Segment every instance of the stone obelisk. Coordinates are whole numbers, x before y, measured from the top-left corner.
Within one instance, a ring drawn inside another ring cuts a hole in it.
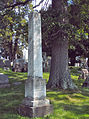
[[[43,79],[42,61],[42,43],[41,39],[42,41],[41,32],[41,18],[40,13],[39,13],[35,11],[31,13],[29,17],[28,32],[29,32],[28,37],[28,43],[29,41],[28,48],[28,79],[26,80],[25,89],[25,98],[20,106],[19,111],[20,114],[24,116],[33,117],[43,117],[43,116],[51,113],[52,111],[52,105],[50,105],[50,103],[48,99],[46,99],[46,83],[45,79]]]

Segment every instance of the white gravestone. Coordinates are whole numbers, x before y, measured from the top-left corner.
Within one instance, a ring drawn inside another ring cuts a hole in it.
[[[28,76],[31,76],[35,78],[36,77],[41,77],[41,78],[43,77],[42,64],[42,49],[41,34],[41,21],[40,14],[39,14],[35,12],[33,15],[34,16],[30,16],[30,20],[28,28],[29,29],[29,33],[28,40],[29,38],[28,42],[29,40],[28,51]]]
[[[41,38],[42,40],[41,35],[41,20],[40,13],[34,11],[34,12],[30,14],[29,19],[30,21],[28,27],[28,33],[29,31],[28,39],[29,43],[28,48],[28,80],[26,81],[25,88],[25,98],[22,103],[22,104],[19,109],[19,113],[24,116],[34,117],[38,117],[46,115],[52,112],[52,104],[51,106],[48,99],[46,99],[46,82],[43,78],[42,61],[42,43]]]
[[[26,61],[24,62],[28,62],[28,47],[26,48],[24,48],[22,52],[23,52],[23,59]]]

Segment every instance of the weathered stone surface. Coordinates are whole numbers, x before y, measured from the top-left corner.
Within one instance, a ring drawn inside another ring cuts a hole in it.
[[[15,64],[15,68],[14,71],[17,72],[22,72],[22,68],[20,64]]]
[[[2,73],[0,73],[0,88],[3,88],[10,87],[9,80],[8,81],[8,76],[7,76]]]
[[[34,11],[30,16],[29,30],[29,34],[28,41],[29,39],[28,50],[28,80],[26,80],[25,87],[25,98],[19,108],[19,114],[24,115],[22,116],[35,117],[43,117],[43,116],[51,113],[53,108],[52,107],[50,104],[49,100],[46,99],[46,82],[43,78],[42,61],[42,53],[41,36],[41,21],[40,14]]]
[[[42,106],[44,105],[36,107],[34,106],[35,107],[30,107],[27,105],[20,105],[19,109],[18,110],[19,114],[23,116],[32,117],[42,117],[49,114],[53,112],[53,106],[51,105],[46,105]]]
[[[26,60],[22,59],[16,59],[15,61],[14,59],[13,67],[13,71],[18,72],[27,72],[28,68],[28,63],[24,61]]]
[[[15,61],[14,59],[13,67],[15,72],[22,72],[22,71],[24,67],[24,60],[22,59],[16,59]]]
[[[0,84],[0,88],[7,88],[11,86],[9,83],[7,84]]]
[[[11,65],[11,61],[9,60],[5,60],[5,67],[9,67],[10,69]]]
[[[83,78],[81,79],[86,79],[87,77],[88,75],[89,77],[89,73],[87,69],[82,69],[81,74],[79,77],[79,79]]]
[[[45,52],[43,52],[43,71],[46,72],[50,72],[51,61],[51,57],[47,57]]]
[[[44,99],[46,96],[46,83],[45,79],[40,78],[36,77],[37,78],[28,77],[30,78],[26,81],[25,86],[25,97],[30,97],[32,100],[37,99]]]
[[[22,103],[24,105],[29,105],[27,106],[32,107],[36,106],[35,107],[41,106],[44,105],[42,106],[49,105],[49,103],[50,103],[48,99],[44,98],[45,99],[40,99],[36,100],[38,99],[33,100],[29,97],[28,97],[24,99]]]
[[[29,32],[28,39],[29,43],[28,48],[28,76],[37,77],[43,77],[42,64],[42,48],[41,33],[41,20],[40,13],[34,12],[29,16],[30,21],[28,25]]]
[[[3,59],[0,59],[0,68],[4,68],[5,64],[4,65]]]
[[[28,63],[26,63],[28,62],[24,63],[24,72],[27,72],[28,70]]]
[[[22,82],[14,82],[13,85],[17,85],[15,86],[22,84]]]
[[[10,68],[8,67],[4,67],[4,70],[8,70],[9,72]]]
[[[8,77],[9,76],[2,74],[4,73],[0,73],[0,84],[5,84],[9,82]]]

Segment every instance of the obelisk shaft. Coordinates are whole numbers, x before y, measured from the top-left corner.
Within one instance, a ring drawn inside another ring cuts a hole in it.
[[[29,17],[30,21],[28,27],[29,32],[28,39],[29,44],[28,49],[28,76],[33,77],[39,77],[43,78],[42,63],[42,44],[41,37],[42,39],[41,34],[41,18],[39,13],[35,12],[33,12]]]

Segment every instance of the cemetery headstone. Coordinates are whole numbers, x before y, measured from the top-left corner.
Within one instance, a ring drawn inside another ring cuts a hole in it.
[[[9,80],[8,81],[8,76],[3,74],[4,73],[0,73],[0,88],[10,87]]]
[[[86,69],[82,69],[81,74],[79,77],[79,79],[83,78],[81,79],[86,79],[89,74],[88,70]]]
[[[26,61],[24,64],[24,72],[27,72],[28,70],[28,63]]]
[[[3,59],[0,59],[0,68],[4,68],[5,64],[4,65]]]
[[[19,113],[24,116],[33,117],[43,117],[43,116],[51,113],[52,111],[52,105],[50,105],[50,103],[48,99],[46,99],[46,82],[43,78],[42,63],[42,53],[41,36],[41,20],[40,13],[39,13],[35,11],[32,14],[31,12],[29,19],[30,19],[29,26],[29,34],[28,38],[29,42],[28,51],[28,79],[26,80],[25,89],[25,98],[19,108]]]
[[[5,60],[5,67],[11,68],[11,61],[9,60]]]
[[[22,72],[24,68],[24,60],[22,59],[15,59],[13,64],[13,68],[15,72]]]

